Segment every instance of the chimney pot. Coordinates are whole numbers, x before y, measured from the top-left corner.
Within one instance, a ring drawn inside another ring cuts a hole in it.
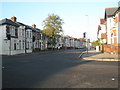
[[[34,28],[36,28],[36,25],[34,24],[31,26]]]
[[[15,22],[17,21],[17,18],[14,16],[12,16],[11,19],[14,23]]]

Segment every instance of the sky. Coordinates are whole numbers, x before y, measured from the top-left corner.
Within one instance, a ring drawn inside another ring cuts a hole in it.
[[[12,16],[16,16],[18,22],[21,22],[31,26],[32,24],[36,24],[37,28],[43,29],[43,19],[44,21],[47,16],[48,18],[48,14],[52,14],[52,13],[56,14],[62,18],[64,22],[63,27],[64,34],[67,35],[77,38],[81,38],[83,37],[83,33],[86,32],[87,34],[87,39],[88,37],[91,41],[95,41],[97,38],[97,32],[98,26],[100,22],[100,18],[104,18],[105,10],[105,8],[110,7],[118,7],[118,1],[120,0],[115,0],[113,1],[111,0],[104,2],[104,0],[100,2],[99,0],[99,2],[96,0],[92,0],[91,2],[86,0],[82,1],[76,0],[72,1],[68,0],[64,2],[65,1],[57,1],[53,0],[49,1],[46,0],[42,1],[43,0],[39,1],[33,0],[35,1],[29,1],[25,2],[22,0],[22,2],[15,2],[14,0],[10,1],[4,0],[1,2],[0,3],[0,20],[6,18],[10,19]]]

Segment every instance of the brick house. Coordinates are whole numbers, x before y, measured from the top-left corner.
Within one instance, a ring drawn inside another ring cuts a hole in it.
[[[104,17],[105,21],[106,29],[106,34],[108,34],[104,36],[107,36],[107,42],[104,46],[104,51],[112,54],[117,54],[119,51],[120,53],[119,48],[120,48],[119,45],[120,43],[119,38],[120,38],[118,34],[120,33],[119,28],[119,24],[120,20],[118,19],[120,18],[119,15],[120,17],[119,13],[120,15],[119,8],[117,7],[113,7],[109,8],[106,8],[105,11],[105,19]]]
[[[116,34],[116,29],[114,28],[116,28],[115,24],[115,20],[114,15],[118,8],[119,7],[112,7],[110,8],[106,8],[105,11],[105,19],[104,17],[106,24],[105,22],[106,27],[107,39],[107,44],[111,44],[116,43],[118,42],[115,40],[117,40],[116,36],[117,32]],[[116,19],[117,19],[117,18],[116,17]]]

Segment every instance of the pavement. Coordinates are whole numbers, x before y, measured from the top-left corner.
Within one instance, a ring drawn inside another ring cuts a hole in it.
[[[85,51],[81,54],[82,58],[82,59],[86,60],[90,60],[101,61],[120,61],[120,55],[112,54],[105,53],[97,52],[95,51],[97,50],[89,50],[88,53]]]

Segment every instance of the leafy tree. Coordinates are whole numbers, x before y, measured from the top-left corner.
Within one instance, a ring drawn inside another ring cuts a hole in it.
[[[99,39],[91,44],[95,45],[93,46],[98,46],[102,45],[102,42],[101,44],[100,39]]]
[[[54,46],[56,43],[56,35],[57,35],[62,32],[63,32],[62,25],[64,23],[62,19],[57,15],[53,14],[49,15],[48,16],[43,22],[43,26],[44,30],[41,31],[46,34],[48,36],[52,38],[52,40],[51,44]]]

